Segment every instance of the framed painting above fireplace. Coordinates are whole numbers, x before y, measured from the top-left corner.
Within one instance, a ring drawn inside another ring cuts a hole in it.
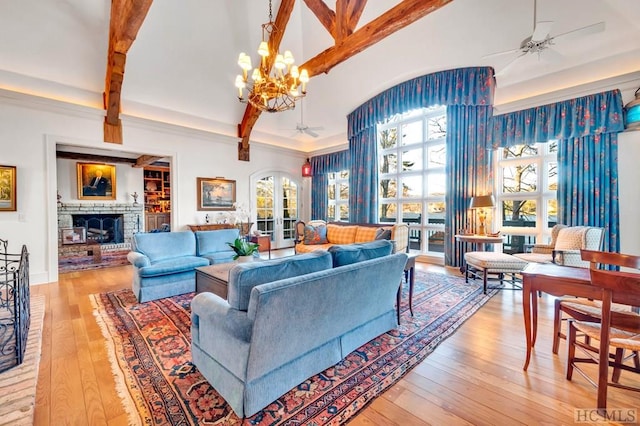
[[[77,181],[78,199],[95,200],[116,200],[116,169],[115,165],[100,163],[87,163],[77,162]]]

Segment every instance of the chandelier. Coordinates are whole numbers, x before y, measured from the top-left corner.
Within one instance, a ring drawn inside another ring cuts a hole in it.
[[[282,54],[270,51],[268,41],[273,33],[278,30],[273,21],[271,0],[269,0],[269,22],[262,25],[262,40],[257,51],[261,57],[259,66],[253,69],[250,81],[247,76],[252,67],[250,56],[243,52],[239,55],[238,64],[242,70],[242,74],[236,77],[235,85],[238,89],[238,97],[240,102],[250,104],[262,111],[273,112],[279,112],[295,108],[295,101],[306,95],[306,84],[309,80],[309,76],[306,70],[299,70],[294,63],[294,58],[291,52],[287,50]],[[273,69],[269,71],[269,62],[266,58],[270,56],[275,56],[273,63]],[[246,99],[244,95],[245,88],[247,93]]]

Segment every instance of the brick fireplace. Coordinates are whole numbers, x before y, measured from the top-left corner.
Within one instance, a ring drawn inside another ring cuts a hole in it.
[[[64,203],[58,206],[58,227],[59,231],[58,246],[59,264],[62,264],[62,260],[76,259],[76,261],[85,262],[96,264],[102,262],[102,255],[109,251],[126,250],[131,249],[131,243],[134,233],[139,232],[143,229],[144,212],[141,204],[136,205],[129,203]],[[78,244],[62,244],[63,228],[84,228],[86,241]]]

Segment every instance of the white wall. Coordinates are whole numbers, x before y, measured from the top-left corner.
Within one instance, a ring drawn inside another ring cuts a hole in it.
[[[186,224],[203,223],[206,212],[197,212],[196,177],[221,177],[236,180],[237,202],[249,205],[249,175],[262,171],[281,171],[297,178],[302,186],[302,198],[301,215],[307,214],[308,186],[301,177],[300,167],[306,158],[304,153],[252,143],[250,163],[237,160],[237,139],[213,134],[206,132],[142,120],[123,117],[124,145],[116,145],[102,142],[103,111],[0,90],[0,164],[17,166],[17,212],[0,212],[0,238],[8,240],[10,252],[18,254],[22,244],[26,244],[30,254],[30,272],[32,284],[57,281],[57,206],[56,191],[60,192],[63,202],[79,203],[76,192],[75,161],[56,159],[56,145],[61,144],[165,156],[171,158],[172,214],[172,230],[187,230]],[[133,202],[129,194],[135,191],[142,195],[142,175],[139,169],[130,170],[126,164],[117,164],[117,200],[108,202]]]
[[[640,140],[640,131],[622,132],[618,137],[619,200],[620,220],[620,252],[630,254],[640,255]],[[622,91],[623,100],[625,104],[634,99],[634,88]]]

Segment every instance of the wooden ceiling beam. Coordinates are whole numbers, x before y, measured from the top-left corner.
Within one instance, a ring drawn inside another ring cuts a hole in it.
[[[306,69],[310,76],[326,73],[339,64],[372,45],[421,18],[441,8],[453,0],[404,0],[377,18],[362,27],[344,39],[341,44],[327,49],[309,60],[299,67]]]
[[[109,38],[109,43],[105,84],[105,91],[103,95],[103,101],[106,112],[104,123],[104,141],[122,144],[122,125],[119,117],[121,106],[121,93],[127,53],[134,41],[151,5],[154,0],[112,0],[111,7]]]
[[[323,0],[304,0],[305,3],[335,40],[335,45],[325,50],[301,65],[299,69],[306,69],[310,77],[323,73],[329,72],[332,68],[386,37],[444,6],[454,0],[403,0],[395,6],[359,29],[354,31],[366,5],[367,0],[336,0],[336,12],[330,10]],[[248,103],[242,121],[238,126],[238,135],[241,139],[238,146],[239,160],[249,161],[249,143],[250,133],[262,112]],[[293,7],[294,0],[282,0],[276,21],[278,28],[274,42],[269,46],[277,50]]]
[[[238,126],[238,137],[242,139],[238,144],[238,159],[242,161],[250,161],[250,151],[249,144],[250,134],[252,129],[260,115],[261,111],[256,108],[252,105],[248,103],[241,122]],[[274,24],[275,28],[269,39],[269,48],[271,52],[278,51],[282,38],[295,4],[295,0],[282,0],[275,19]],[[275,60],[275,56],[271,55],[267,57],[266,67],[269,73]]]
[[[131,166],[135,168],[140,168],[145,166],[150,165],[160,160],[165,157],[158,156],[146,155],[142,155],[136,159],[135,163]]]
[[[320,22],[331,35],[335,41],[336,37],[336,13],[332,10],[325,4],[323,0],[304,0],[306,6],[310,9]]]

